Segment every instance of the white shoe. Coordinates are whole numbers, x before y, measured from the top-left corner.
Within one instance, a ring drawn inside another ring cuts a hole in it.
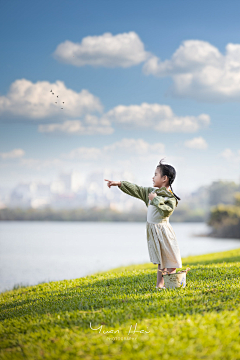
[[[166,287],[165,286],[161,287],[157,287],[156,285],[156,289],[159,290],[166,289]]]

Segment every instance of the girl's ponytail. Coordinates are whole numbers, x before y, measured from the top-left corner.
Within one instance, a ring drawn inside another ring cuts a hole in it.
[[[164,159],[161,159],[159,163],[160,164],[156,166],[160,168],[161,175],[164,176],[166,175],[168,177],[169,181],[170,188],[174,196],[179,200],[182,200],[173,192],[172,188],[172,184],[174,181],[176,176],[176,172],[174,168],[170,165],[166,164],[163,164],[162,161]]]
[[[173,191],[171,184],[170,183],[170,187],[173,194],[178,200],[181,200]]]

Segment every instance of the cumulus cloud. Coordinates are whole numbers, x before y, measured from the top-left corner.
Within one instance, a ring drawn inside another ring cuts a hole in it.
[[[19,166],[22,167],[38,171],[45,170],[51,170],[55,168],[56,169],[62,169],[62,167],[66,165],[62,159],[54,158],[41,159],[33,158],[22,158],[21,160],[20,158]]]
[[[77,93],[70,89],[66,88],[63,82],[59,81],[53,84],[46,81],[38,82],[34,84],[30,81],[24,79],[17,80],[12,84],[8,93],[6,96],[0,96],[0,118],[6,117],[19,118],[22,120],[28,119],[45,121],[45,124],[39,124],[38,131],[44,133],[59,133],[85,135],[102,134],[109,135],[114,132],[113,123],[122,125],[142,127],[150,127],[155,130],[161,132],[195,132],[199,129],[209,125],[210,121],[209,115],[205,114],[201,114],[197,116],[178,116],[174,114],[170,106],[164,105],[143,103],[140,105],[118,105],[104,114],[102,105],[99,99],[86,90]]]
[[[38,126],[38,131],[44,133],[60,133],[80,135],[88,135],[101,134],[108,135],[113,134],[114,130],[111,126],[110,122],[106,119],[102,119],[92,115],[85,115],[84,121],[76,120],[68,120],[62,123],[42,124]]]
[[[170,76],[173,80],[173,86],[170,91],[170,94],[181,97],[189,97],[198,100],[218,102],[219,101],[239,101],[240,97],[240,44],[234,44],[230,43],[226,45],[226,52],[224,56],[216,47],[205,41],[195,40],[185,40],[175,52],[170,59],[162,61],[157,56],[151,56],[145,63],[142,71],[146,74],[151,74],[160,77]]]
[[[29,119],[33,120],[51,118],[63,119],[67,117],[73,118],[80,117],[86,113],[99,112],[103,112],[103,107],[99,99],[88,91],[84,89],[78,93],[70,89],[66,88],[64,82],[60,81],[53,83],[46,81],[39,81],[35,83],[25,79],[19,79],[11,84],[8,94],[5,96],[0,96],[0,117],[9,117]]]
[[[78,67],[86,65],[90,65],[96,67],[100,66],[113,68],[116,67],[121,67],[125,68],[136,65],[144,61],[149,57],[150,53],[146,52],[143,44],[139,37],[135,32],[131,31],[132,32],[113,35],[108,32],[98,36],[88,36],[82,39],[81,43],[74,43],[68,40],[58,45],[54,53],[53,54],[54,58],[64,63],[67,63]]]
[[[220,153],[220,156],[225,159],[229,161],[229,162],[238,163],[240,162],[240,149],[235,152],[233,152],[230,148],[226,148],[223,152]]]
[[[198,149],[205,150],[208,146],[207,142],[201,137],[198,137],[194,138],[190,140],[185,141],[184,145],[189,148],[196,149]]]
[[[1,153],[0,152],[0,157],[3,159],[9,159],[20,158],[24,156],[25,155],[25,151],[22,149],[14,149],[9,152]]]
[[[144,155],[151,152],[163,152],[165,147],[164,148],[164,144],[160,143],[156,143],[154,144],[148,143],[142,139],[124,138],[123,139],[114,143],[113,144],[104,146],[103,149],[104,152],[124,151],[129,154],[132,153],[138,155]]]
[[[106,134],[111,134],[114,132],[113,123],[118,124],[121,126],[136,127],[151,128],[154,130],[161,132],[195,132],[202,128],[207,127],[210,122],[210,116],[206,114],[201,114],[198,116],[179,116],[175,115],[170,107],[166,105],[142,103],[141,105],[129,105],[131,106],[118,105],[106,113],[101,116],[97,116],[88,114],[84,117],[82,121],[78,120],[68,120],[62,123],[41,124],[38,128],[38,132],[51,133],[61,133],[81,135]]]
[[[123,125],[128,125],[148,128],[149,127],[160,132],[195,132],[201,128],[209,125],[210,121],[210,116],[206,114],[201,114],[198,116],[178,116],[174,114],[170,106],[166,105],[154,104],[143,103],[140,105],[134,105],[126,106],[120,105],[115,107],[105,114],[104,113],[103,118]]]
[[[79,147],[79,148],[72,150],[69,154],[65,154],[64,153],[63,158],[72,159],[79,159],[88,161],[89,160],[98,160],[102,154],[102,153],[101,149],[94,147]]]
[[[145,159],[146,156],[153,155],[163,154],[165,150],[165,147],[163,143],[156,143],[152,144],[147,142],[142,139],[124,138],[119,141],[117,141],[109,145],[106,145],[100,148],[94,147],[80,147],[71,151],[70,153],[61,155],[65,158],[83,160],[94,160],[115,159],[120,158],[120,160],[123,156],[132,157],[136,157],[141,160]]]

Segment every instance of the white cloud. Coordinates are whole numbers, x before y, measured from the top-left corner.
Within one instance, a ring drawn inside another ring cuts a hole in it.
[[[78,148],[73,150],[69,153],[67,154],[63,154],[63,158],[70,159],[80,159],[85,161],[92,160],[97,160],[101,157],[102,153],[102,150],[98,148],[92,147],[80,147]]]
[[[19,166],[21,168],[26,168],[38,171],[44,170],[45,171],[46,169],[51,170],[55,168],[56,169],[60,169],[65,165],[63,161],[61,159],[55,158],[40,159],[32,158],[22,158],[24,159],[20,159]]]
[[[103,147],[103,151],[107,153],[108,152],[114,152],[123,151],[130,155],[132,154],[137,155],[145,155],[149,153],[160,152],[164,152],[164,148],[165,148],[164,144],[160,143],[156,143],[154,144],[148,143],[142,139],[124,138],[123,139],[114,143],[110,145],[107,145]]]
[[[82,39],[82,43],[74,43],[68,40],[58,45],[53,55],[56,59],[62,62],[77,66],[91,65],[96,67],[101,66],[113,68],[116,67],[121,67],[125,68],[136,65],[146,60],[150,54],[144,50],[144,45],[137,34],[132,31],[131,32],[114,35],[108,32],[98,36],[88,36]]]
[[[231,149],[227,148],[221,153],[221,156],[226,159],[229,159],[234,156],[234,155]]]
[[[164,156],[165,151],[165,147],[163,143],[148,143],[142,139],[124,138],[111,144],[100,147],[88,146],[82,146],[73,150],[68,153],[62,153],[59,158],[52,158],[50,157],[45,159],[29,158],[20,158],[18,164],[17,164],[19,168],[27,168],[33,170],[40,171],[57,169],[60,170],[73,168],[77,166],[81,167],[86,165],[89,172],[89,166],[96,166],[100,168],[104,168],[107,166],[120,167],[124,168],[125,164],[128,167],[135,166],[140,172],[141,166],[148,165],[153,161],[158,163],[159,159]]]
[[[151,74],[161,77],[171,76],[174,84],[170,91],[172,94],[181,97],[188,97],[209,102],[212,101],[216,102],[221,101],[239,101],[240,97],[240,44],[227,43],[226,48],[226,54],[224,55],[214,46],[205,41],[195,40],[185,40],[173,54],[171,59],[162,61],[157,57],[153,56],[147,60],[143,67],[144,74]]]
[[[25,155],[25,151],[22,149],[14,149],[9,152],[1,153],[0,152],[0,157],[3,159],[7,159],[20,158],[24,156]]]
[[[142,103],[141,105],[131,105],[129,106],[119,105],[104,114],[100,117],[88,114],[84,117],[82,121],[78,120],[69,120],[62,123],[43,124],[39,125],[38,130],[39,132],[52,133],[61,133],[81,135],[106,134],[111,134],[115,131],[111,125],[114,123],[118,124],[124,127],[126,125],[128,128],[133,127],[140,127],[151,128],[154,130],[161,132],[194,132],[209,125],[210,121],[210,116],[207,114],[201,114],[198,116],[178,116],[174,114],[170,106],[157,104]]]
[[[220,156],[229,161],[229,162],[238,163],[240,162],[240,149],[236,151],[236,153],[231,150],[230,148],[226,148],[221,154],[220,152]]]
[[[114,130],[111,126],[109,121],[100,118],[100,119],[95,116],[88,114],[83,121],[77,120],[69,120],[62,123],[42,124],[38,126],[38,131],[44,133],[60,133],[80,135],[86,135],[103,134],[108,135],[113,134]]]
[[[137,158],[144,161],[146,156],[163,154],[165,150],[165,147],[163,143],[156,143],[154,144],[148,143],[142,139],[124,138],[119,141],[117,141],[109,145],[106,145],[101,148],[91,147],[80,147],[71,151],[71,152],[67,154],[63,154],[62,157],[67,159],[96,160],[101,160],[105,161],[110,159],[114,160],[118,159],[122,160],[124,157],[124,160],[132,158]]]
[[[115,132],[111,123],[117,123],[121,125],[133,126],[149,128],[161,132],[195,132],[201,128],[209,125],[210,119],[209,114],[201,114],[197,116],[178,116],[174,114],[170,106],[166,105],[142,103],[141,105],[131,105],[129,106],[119,105],[104,114],[102,105],[99,99],[86,90],[77,93],[70,89],[66,88],[63,82],[59,81],[53,84],[46,81],[38,82],[34,84],[30,81],[24,79],[17,80],[12,84],[8,93],[6,96],[0,96],[0,117],[2,116],[15,118],[37,120],[44,120],[45,124],[39,124],[38,131],[44,133],[59,133],[85,135],[102,134],[109,135]],[[98,111],[98,115],[90,114]]]
[[[0,96],[0,117],[6,116],[16,118],[33,119],[31,120],[51,118],[63,119],[67,117],[79,117],[87,113],[103,111],[103,107],[99,99],[88,91],[84,89],[78,93],[66,87],[63,81],[56,81],[56,83],[51,83],[47,81],[40,81],[33,83],[25,79],[19,79],[12,83],[9,91],[6,96]]]
[[[87,176],[92,171],[109,171],[112,175],[114,171],[115,176],[111,180],[127,180],[131,181],[131,178],[122,174],[132,173],[140,186],[151,186],[155,168],[160,159],[164,157],[166,162],[172,164],[178,171],[178,167],[183,163],[184,159],[179,155],[175,156],[168,155],[166,156],[164,144],[159,142],[155,143],[145,141],[142,139],[124,138],[109,144],[104,144],[98,147],[92,143],[87,146],[80,146],[67,153],[61,153],[57,159],[50,156],[44,159],[40,158],[21,158],[13,163],[10,161],[1,162],[2,174],[9,174],[5,178],[7,184],[22,181],[33,181],[41,179],[44,181],[51,181],[59,173],[77,171]],[[2,182],[4,182],[4,178],[2,175]]]
[[[208,146],[207,142],[201,137],[197,137],[195,138],[194,138],[190,140],[185,141],[184,145],[189,148],[195,149],[199,149],[203,150],[207,148]]]
[[[201,114],[198,116],[176,116],[173,112],[170,106],[166,105],[154,104],[143,103],[140,105],[133,105],[127,106],[121,105],[117,106],[105,114],[104,113],[103,118],[124,125],[128,125],[142,127],[150,127],[154,130],[161,132],[195,132],[201,128],[209,125],[210,121],[209,115],[205,114]]]

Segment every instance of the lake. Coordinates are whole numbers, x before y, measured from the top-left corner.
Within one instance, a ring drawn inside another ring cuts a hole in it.
[[[22,221],[2,222],[0,224],[0,292],[12,289],[14,285],[35,285],[41,282],[79,278],[100,271],[105,271],[116,267],[149,262],[146,235],[146,222],[34,222]],[[210,229],[205,223],[171,223],[176,234],[180,249],[181,257],[223,251],[240,247],[240,241],[236,239],[222,239],[194,236],[198,234],[208,233]]]

